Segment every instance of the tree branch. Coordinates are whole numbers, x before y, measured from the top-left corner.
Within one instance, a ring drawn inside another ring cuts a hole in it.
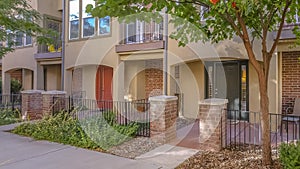
[[[244,45],[248,54],[249,59],[251,63],[252,63],[254,67],[257,72],[261,72],[261,68],[259,63],[256,59],[255,55],[253,51],[252,45],[251,45],[247,28],[244,21],[241,16],[238,8],[236,8],[236,16],[241,27],[243,34],[242,41],[243,39]]]
[[[292,0],[286,0],[286,4],[282,13],[281,21],[278,29],[276,37],[274,41],[271,49],[268,54],[268,58],[269,57],[271,58],[276,48],[279,41],[282,30],[285,22],[285,18],[288,11],[290,4],[291,6]]]

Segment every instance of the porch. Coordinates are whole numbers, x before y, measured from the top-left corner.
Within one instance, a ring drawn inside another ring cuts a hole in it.
[[[260,113],[253,112],[249,112],[249,115],[253,117],[257,117],[256,119],[252,119],[248,121],[233,119],[226,119],[226,131],[221,131],[226,133],[226,143],[225,147],[229,148],[240,149],[249,149],[253,150],[260,149],[262,144],[262,133],[261,122],[259,118]],[[284,142],[292,142],[300,139],[300,132],[299,117],[291,116],[288,118],[293,118],[295,122],[281,123],[282,114],[270,114],[270,123],[271,131],[270,135],[271,139],[271,145],[272,149],[277,150],[280,144]],[[177,138],[172,144],[179,146],[191,148],[195,149],[199,149],[201,144],[199,141],[200,134],[199,127],[199,119],[194,119],[193,122],[188,125],[177,130]]]

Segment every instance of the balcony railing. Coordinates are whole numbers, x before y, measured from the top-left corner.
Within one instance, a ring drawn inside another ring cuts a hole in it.
[[[163,33],[163,25],[161,21],[161,23],[149,22],[138,21],[131,23],[122,25],[123,27],[123,37],[119,45],[116,45],[116,53],[129,52],[147,50],[151,50],[162,49],[164,48]]]
[[[148,23],[140,21],[136,21],[135,23],[125,24],[124,38],[121,42],[120,44],[131,44],[142,43],[159,41],[163,40],[163,25],[162,23],[158,23],[152,22]]]
[[[38,46],[38,53],[50,53],[57,52],[61,52],[61,50],[62,44],[60,39],[59,41],[57,41],[53,44],[47,44],[49,45],[43,44]]]

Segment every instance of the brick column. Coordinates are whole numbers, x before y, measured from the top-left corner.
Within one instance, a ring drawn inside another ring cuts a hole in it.
[[[43,117],[42,108],[42,91],[40,90],[27,90],[21,92],[22,96],[22,116],[26,118],[26,119],[33,120],[40,119]]]
[[[226,125],[227,117],[225,109],[227,108],[228,99],[217,99],[213,98],[215,99],[207,99],[199,103],[199,127],[200,135],[199,139],[200,147],[201,150],[205,150],[220,151],[224,146],[225,148],[226,140]]]
[[[65,100],[66,92],[62,91],[58,91],[54,90],[55,91],[50,91],[42,92],[42,109],[44,114],[51,114],[53,109],[53,97],[59,97],[63,99],[57,99],[58,102],[54,103],[55,105],[55,109],[57,110],[61,110],[65,108]]]
[[[176,134],[177,102],[177,97],[173,96],[154,96],[156,97],[151,97],[149,98],[150,104],[150,136],[158,141],[162,143],[166,143],[176,138]]]

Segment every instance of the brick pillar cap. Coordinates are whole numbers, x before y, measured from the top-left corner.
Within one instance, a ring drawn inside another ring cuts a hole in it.
[[[170,101],[174,101],[179,99],[175,96],[171,96],[161,95],[162,96],[158,96],[150,97],[149,100],[150,102],[155,101],[165,101],[163,102]]]
[[[211,99],[206,99],[199,102],[200,105],[223,105],[228,103],[228,99],[213,98],[209,98]]]
[[[44,95],[48,95],[46,94],[51,95],[64,94],[66,94],[66,92],[64,91],[53,90],[51,91],[45,91],[41,93]]]
[[[41,93],[44,91],[42,90],[24,90],[26,91],[21,91],[22,94],[28,94]]]

